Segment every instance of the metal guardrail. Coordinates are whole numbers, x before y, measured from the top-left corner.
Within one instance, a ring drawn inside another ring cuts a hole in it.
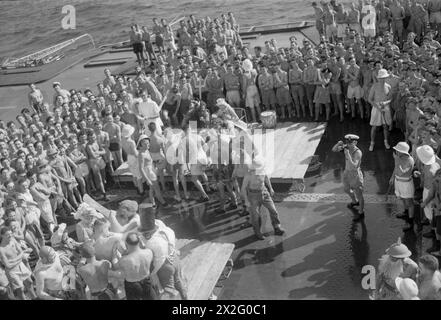
[[[11,68],[24,66],[28,63],[32,63],[34,61],[40,61],[59,51],[64,48],[69,46],[81,39],[87,37],[91,40],[91,41],[95,49],[95,43],[93,37],[89,34],[84,34],[80,36],[60,43],[55,45],[36,52],[17,59],[7,59],[0,67],[7,68]]]

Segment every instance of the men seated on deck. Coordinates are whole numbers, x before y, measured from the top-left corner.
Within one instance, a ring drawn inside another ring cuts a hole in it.
[[[179,159],[188,136],[183,131],[190,121],[197,121],[198,146],[207,148],[208,136],[203,134],[203,128],[211,129],[217,124],[226,129],[225,121],[231,121],[236,126],[245,127],[235,116],[236,109],[243,109],[238,115],[243,122],[258,121],[261,109],[277,111],[289,121],[305,118],[308,111],[311,118],[320,116],[322,104],[335,111],[328,120],[352,121],[352,117],[366,122],[370,120],[365,114],[374,114],[374,127],[384,125],[385,138],[391,128],[401,131],[410,147],[409,153],[415,160],[417,147],[425,146],[426,154],[441,155],[441,132],[439,122],[441,115],[441,72],[437,60],[440,35],[434,30],[424,28],[424,7],[415,4],[408,13],[395,1],[385,4],[394,19],[388,25],[383,18],[380,31],[374,24],[374,32],[361,28],[362,8],[339,11],[337,31],[334,9],[326,5],[324,10],[315,5],[318,31],[332,39],[323,38],[317,45],[307,39],[297,42],[292,38],[289,44],[277,43],[275,39],[268,40],[263,51],[257,48],[255,57],[244,47],[233,16],[225,20],[192,18],[181,23],[185,36],[176,47],[173,42],[175,35],[172,28],[164,21],[162,25],[156,20],[153,30],[159,51],[148,64],[143,62],[145,48],[141,44],[149,40],[147,28],[142,35],[135,27],[131,36],[140,63],[133,76],[112,74],[113,69],[105,70],[105,77],[95,90],[80,87],[65,89],[63,83],[53,82],[54,92],[40,92],[33,85],[27,98],[33,111],[24,108],[15,121],[0,121],[1,195],[7,213],[1,219],[18,220],[19,232],[24,232],[26,245],[36,253],[57,225],[65,220],[67,224],[75,223],[71,216],[81,199],[73,190],[77,183],[82,197],[86,192],[94,197],[106,196],[110,172],[120,164],[120,141],[123,146],[122,159],[137,160],[137,151],[125,151],[125,144],[136,143],[141,135],[151,136],[150,124],[155,123],[157,133],[164,132],[164,149],[175,148]],[[191,179],[196,184],[202,201],[207,201],[213,190],[205,172],[211,169],[206,149],[197,154],[198,164],[188,161],[172,162],[165,151],[166,168],[163,172],[172,176],[177,203],[190,200],[187,184]],[[116,214],[110,216],[110,231],[126,234],[140,225],[135,206],[124,203]],[[425,201],[429,193],[437,197],[438,191],[434,189],[435,164],[430,156],[428,167],[419,160],[415,164],[425,189]],[[77,224],[79,242],[93,240],[93,224],[97,218],[94,213]],[[236,190],[243,186],[238,184],[248,173],[248,168],[241,163],[236,165],[236,174],[218,176],[232,184]],[[26,202],[36,203],[41,212],[41,230],[36,220],[25,221]],[[433,254],[439,254],[439,229],[429,225],[425,236],[434,239]],[[26,176],[32,180],[30,190],[32,199],[20,196],[20,184]],[[431,200],[422,203],[428,219],[433,222],[439,214],[433,208]],[[436,3],[428,6],[431,23],[438,25]],[[169,200],[162,184],[158,188],[165,204]],[[60,161],[47,162],[48,158],[57,154],[63,159],[63,168]],[[12,200],[21,202],[16,211],[8,207]],[[150,155],[154,168],[164,168]],[[184,188],[184,198],[179,195],[179,180]],[[342,36],[343,24],[349,24],[349,30]],[[217,103],[218,97],[224,97],[228,103]],[[387,108],[377,108],[379,103],[387,102]],[[138,190],[142,193],[145,187],[141,180]],[[105,133],[100,127],[111,122]],[[123,130],[128,123],[136,130]],[[145,149],[146,159],[151,152]],[[422,219],[420,226],[429,222]],[[133,142],[125,140],[132,135]]]

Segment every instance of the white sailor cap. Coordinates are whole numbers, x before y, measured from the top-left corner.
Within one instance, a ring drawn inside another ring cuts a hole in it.
[[[61,86],[60,82],[53,82],[53,87],[57,86],[57,85]]]
[[[343,137],[347,140],[354,140],[358,141],[359,140],[359,136],[358,136],[354,134],[348,134]]]

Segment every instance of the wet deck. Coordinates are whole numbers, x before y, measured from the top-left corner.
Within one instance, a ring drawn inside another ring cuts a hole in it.
[[[394,197],[385,198],[389,178],[393,168],[392,152],[384,150],[381,133],[378,137],[378,150],[372,153],[368,152],[369,130],[367,123],[359,121],[351,121],[341,124],[333,120],[328,126],[316,152],[323,164],[319,173],[305,179],[306,189],[304,194],[294,193],[289,190],[286,184],[275,185],[278,211],[283,225],[287,232],[282,238],[273,235],[268,218],[266,222],[266,230],[269,236],[263,241],[256,241],[251,228],[245,226],[246,218],[238,216],[235,211],[217,217],[212,211],[213,205],[209,206],[207,215],[201,219],[193,218],[180,220],[174,227],[178,235],[205,240],[234,243],[235,249],[232,257],[234,261],[234,269],[229,279],[222,282],[223,289],[219,299],[368,299],[368,292],[361,288],[362,275],[361,270],[364,265],[377,266],[379,258],[387,247],[401,237],[416,256],[430,245],[429,241],[412,232],[403,233],[401,229],[405,224],[393,215],[403,210],[400,202]],[[361,138],[359,145],[364,154],[362,167],[366,182],[366,218],[363,224],[352,221],[353,214],[346,206],[348,199],[344,194],[341,179],[344,162],[342,155],[330,152],[332,145],[348,132],[357,133]],[[401,139],[400,133],[392,132],[392,145]],[[167,219],[176,220],[171,216],[167,215]]]
[[[386,248],[400,236],[414,254],[418,255],[431,245],[430,241],[412,232],[402,233],[403,221],[393,217],[402,210],[401,205],[394,197],[384,198],[389,178],[393,168],[392,151],[386,151],[382,145],[382,134],[378,136],[377,143],[378,149],[371,153],[367,151],[369,140],[369,127],[365,121],[348,121],[342,124],[333,119],[328,125],[316,151],[322,163],[321,169],[313,175],[305,178],[306,189],[304,194],[292,192],[289,184],[275,184],[277,205],[282,223],[287,232],[284,237],[275,237],[271,232],[268,218],[266,222],[267,239],[263,241],[255,241],[252,229],[246,226],[246,219],[235,212],[229,212],[220,216],[213,213],[217,203],[215,199],[201,208],[194,200],[186,207],[175,204],[174,209],[160,212],[160,217],[176,231],[177,238],[193,239],[232,243],[236,246],[232,256],[234,262],[234,269],[229,279],[222,281],[222,289],[217,291],[221,299],[368,299],[368,293],[361,288],[361,268],[368,264],[376,266],[379,258]],[[362,168],[365,177],[366,217],[364,224],[352,222],[352,212],[346,208],[346,197],[341,183],[344,160],[341,154],[330,152],[331,146],[348,132],[356,133],[361,137],[359,145],[364,154]],[[138,197],[133,188],[113,189],[108,195],[113,201],[110,207],[125,198],[145,200]],[[400,140],[400,134],[393,131],[391,146]]]

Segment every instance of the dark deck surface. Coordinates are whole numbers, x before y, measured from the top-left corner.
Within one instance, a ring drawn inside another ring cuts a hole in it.
[[[364,265],[378,266],[378,260],[388,246],[400,237],[416,257],[432,243],[426,239],[422,240],[421,235],[414,232],[401,232],[404,222],[393,216],[403,210],[400,202],[394,197],[384,197],[393,167],[392,151],[384,150],[382,133],[378,135],[377,148],[374,152],[368,152],[369,136],[369,125],[359,120],[346,122],[342,124],[333,119],[329,124],[316,152],[323,163],[319,172],[305,178],[306,189],[304,194],[291,192],[292,186],[285,184],[275,184],[277,206],[283,226],[287,232],[282,238],[273,235],[268,217],[265,223],[265,230],[268,236],[264,241],[256,241],[245,217],[240,217],[236,211],[217,216],[214,212],[217,202],[214,198],[209,204],[197,205],[193,201],[189,207],[201,206],[199,214],[186,209],[181,205],[175,205],[173,210],[161,211],[159,216],[175,229],[178,238],[187,238],[234,243],[235,249],[233,253],[234,269],[229,279],[222,281],[223,289],[218,299],[368,299],[368,294],[361,286],[362,275],[361,270]],[[359,145],[364,154],[362,165],[365,179],[366,207],[366,218],[363,224],[352,222],[353,212],[346,207],[348,199],[344,194],[341,179],[344,162],[343,155],[330,152],[332,145],[348,132],[357,133],[361,138]],[[393,131],[391,145],[397,143],[401,137],[399,132]],[[118,197],[130,197],[125,190],[121,190]]]

